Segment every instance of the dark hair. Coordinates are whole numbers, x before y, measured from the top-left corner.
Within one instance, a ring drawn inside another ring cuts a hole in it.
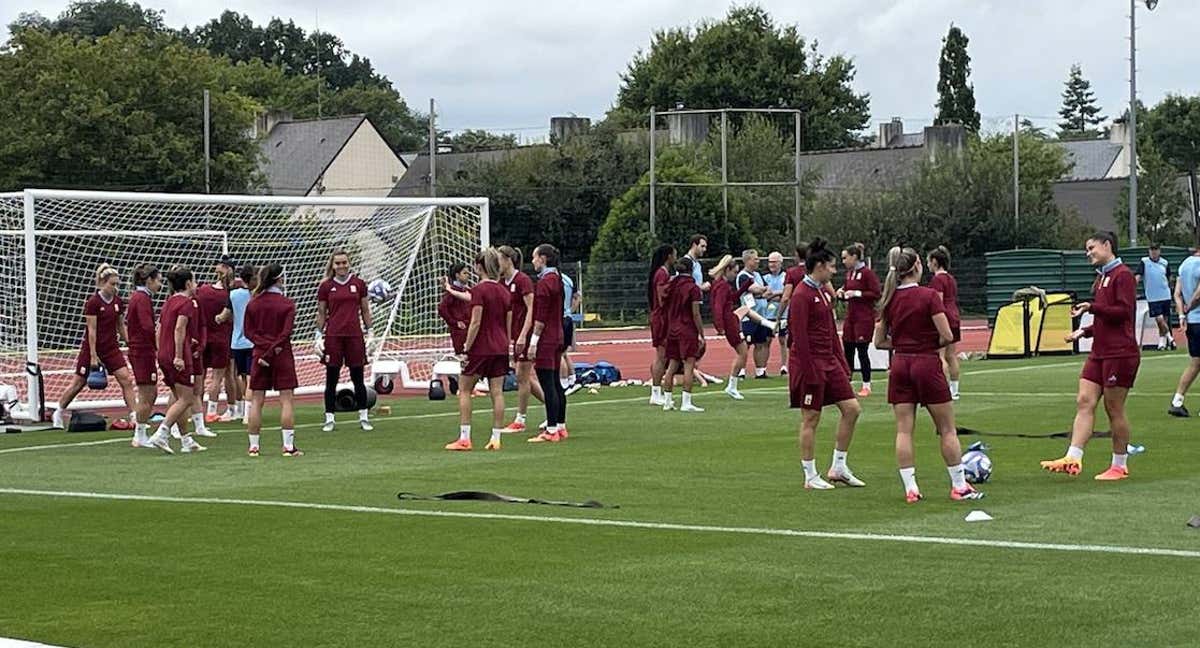
[[[656,248],[652,255],[652,257],[646,289],[647,293],[647,305],[648,309],[653,307],[655,300],[655,296],[654,277],[658,269],[664,267],[668,259],[676,253],[674,246],[667,244],[663,244]]]
[[[843,252],[852,255],[860,261],[863,261],[865,257],[865,246],[861,243],[854,243],[844,249]]]
[[[702,234],[694,234],[690,239],[690,246],[695,246],[702,242],[707,242],[707,237]]]
[[[804,263],[807,256],[807,252],[809,247],[808,243],[798,243],[796,246],[794,251],[796,263]]]
[[[1099,231],[1090,236],[1088,240],[1103,243],[1108,243],[1111,248],[1114,252],[1117,250],[1117,237],[1112,231]]]
[[[247,263],[238,270],[238,275],[248,289],[258,271],[258,270],[254,265]]]
[[[937,261],[937,262],[941,270],[950,270],[951,260],[949,250],[944,246],[938,246],[935,250],[931,251],[928,256],[932,260]]]
[[[533,255],[545,257],[546,266],[554,268],[558,267],[559,257],[559,252],[552,244],[544,243],[535,248]]]
[[[679,274],[691,277],[693,269],[693,260],[690,258],[685,256],[676,260],[674,267],[675,271]]]
[[[522,253],[520,249],[512,246],[503,245],[495,249],[499,252],[499,253],[510,260],[515,268],[519,271],[522,264]]]
[[[447,279],[453,280],[462,271],[467,268],[466,264],[459,262],[452,262],[447,271]]]
[[[166,275],[169,284],[173,292],[179,292],[185,290],[188,282],[192,281],[194,277],[192,272],[187,266],[177,265],[171,268]]]
[[[1156,244],[1151,244],[1148,249],[1148,250],[1153,251],[1159,251],[1161,250],[1161,246],[1159,244],[1155,243]]]
[[[277,262],[271,262],[261,268],[258,277],[258,284],[255,289],[255,294],[261,294],[265,292],[276,284],[282,276],[284,271],[282,265]]]
[[[807,247],[805,251],[805,260],[807,271],[811,272],[817,264],[822,263],[828,264],[835,262],[836,258],[835,254],[828,246],[828,242],[820,237],[816,237]]]
[[[132,282],[135,287],[144,286],[148,280],[160,276],[160,272],[154,265],[143,264],[135,267],[132,272]]]

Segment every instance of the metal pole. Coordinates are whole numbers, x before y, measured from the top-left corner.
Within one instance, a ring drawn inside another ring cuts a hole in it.
[[[1019,238],[1020,216],[1020,200],[1019,196],[1020,186],[1019,181],[1020,175],[1019,146],[1019,131],[1020,125],[1019,114],[1014,114],[1013,141],[1013,184],[1014,196],[1013,196],[1015,232],[1015,239]]]
[[[208,89],[203,90],[203,123],[205,187],[205,193],[211,193],[210,182],[211,173],[210,172],[211,159],[210,136],[210,94]]]
[[[38,366],[38,312],[35,219],[35,200],[33,194],[27,191],[23,195],[24,219],[24,270],[27,379],[27,399],[31,416],[40,422],[43,404],[39,398],[40,372],[27,370]]]
[[[429,177],[430,179],[429,192],[430,197],[436,197],[436,168],[437,146],[436,115],[435,100],[431,97],[429,103],[430,108],[429,113],[429,144],[430,168]]]
[[[1129,246],[1137,246],[1138,242],[1137,208],[1138,178],[1136,128],[1136,0],[1130,0],[1130,76],[1129,119],[1130,178],[1129,203]]]
[[[653,106],[650,111],[649,149],[650,153],[649,168],[649,210],[650,232],[652,238],[656,237],[656,121],[656,110]]]
[[[720,114],[721,116],[721,163],[722,191],[724,222],[729,222],[728,183],[727,152],[727,110],[722,109]]]
[[[800,136],[801,122],[801,115],[797,111],[794,115],[794,126],[795,148],[794,155],[795,177],[794,204],[794,231],[795,245],[799,246],[801,239],[800,227],[801,213],[801,164],[800,160],[801,144]]]

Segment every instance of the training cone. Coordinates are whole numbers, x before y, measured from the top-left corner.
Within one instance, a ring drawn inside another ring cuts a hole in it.
[[[993,520],[993,517],[981,510],[973,510],[965,518],[965,522],[974,522],[989,521]]]

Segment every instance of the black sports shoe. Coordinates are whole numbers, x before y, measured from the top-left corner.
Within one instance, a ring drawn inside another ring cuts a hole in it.
[[[1190,413],[1186,408],[1182,406],[1177,407],[1171,406],[1167,411],[1168,414],[1175,417],[1184,418],[1190,418]]]

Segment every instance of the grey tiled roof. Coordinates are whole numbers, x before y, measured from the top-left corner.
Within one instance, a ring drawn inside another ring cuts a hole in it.
[[[816,171],[821,175],[816,185],[817,190],[828,190],[858,188],[867,189],[896,189],[916,173],[921,162],[926,159],[926,150],[922,147],[904,147],[900,148],[870,148],[836,151],[803,153],[800,157],[801,173]]]
[[[1066,151],[1068,162],[1074,162],[1074,167],[1067,179],[1073,180],[1088,180],[1105,178],[1122,150],[1122,145],[1106,140],[1096,140],[1063,141],[1059,145]]]
[[[307,194],[366,118],[362,114],[343,117],[282,122],[275,125],[260,145],[265,161],[263,168],[266,178],[265,192],[272,195],[299,196]]]

